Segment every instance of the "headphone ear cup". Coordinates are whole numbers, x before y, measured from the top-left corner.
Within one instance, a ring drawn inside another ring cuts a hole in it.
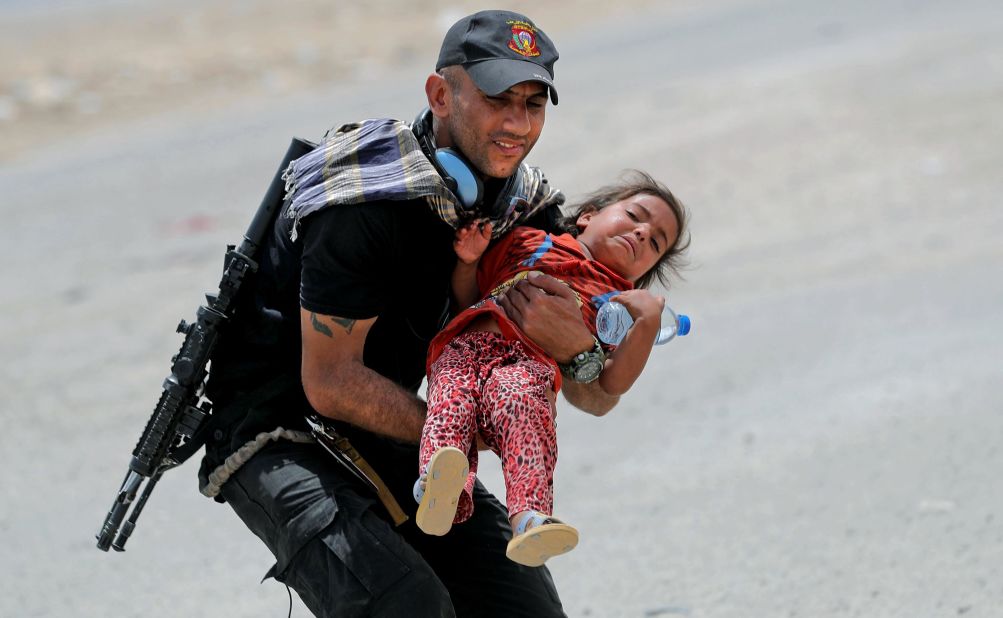
[[[466,159],[458,152],[450,148],[440,148],[435,151],[434,157],[436,165],[447,185],[460,201],[464,208],[471,210],[479,207],[482,201],[484,189],[482,182]]]
[[[411,126],[412,131],[417,139],[422,150],[452,193],[458,198],[462,207],[469,212],[481,207],[484,191],[483,184],[472,165],[459,152],[449,148],[436,149],[432,135],[432,113],[427,107],[419,112]]]

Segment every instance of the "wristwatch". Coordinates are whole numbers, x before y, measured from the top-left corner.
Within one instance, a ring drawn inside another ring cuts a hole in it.
[[[594,338],[593,348],[575,355],[568,364],[559,363],[562,375],[569,380],[580,383],[590,383],[596,380],[602,372],[606,357],[598,340]]]

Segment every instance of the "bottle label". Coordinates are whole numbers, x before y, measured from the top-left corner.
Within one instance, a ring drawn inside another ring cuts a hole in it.
[[[600,341],[609,345],[617,345],[622,341],[633,322],[625,306],[615,302],[609,302],[599,307],[596,318],[596,333]]]

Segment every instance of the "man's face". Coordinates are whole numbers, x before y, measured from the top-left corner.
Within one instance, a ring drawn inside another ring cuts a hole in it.
[[[522,82],[495,96],[489,96],[479,89],[463,70],[458,70],[455,81],[458,88],[451,88],[451,103],[446,125],[450,140],[482,174],[488,177],[503,178],[511,176],[538,140],[544,124],[548,95],[546,86],[537,82]]]

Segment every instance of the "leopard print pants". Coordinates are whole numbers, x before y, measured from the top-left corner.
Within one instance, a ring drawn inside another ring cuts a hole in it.
[[[465,521],[473,512],[472,492],[476,474],[478,455],[475,438],[479,434],[486,445],[500,457],[506,488],[506,500],[510,516],[529,509],[551,515],[553,503],[553,474],[557,457],[556,428],[547,392],[553,388],[554,372],[552,366],[531,356],[522,344],[492,332],[470,331],[453,338],[431,367],[428,389],[428,411],[420,445],[420,465],[423,472],[433,454],[442,447],[453,446],[467,453],[470,465],[466,485],[460,498],[454,523]]]

